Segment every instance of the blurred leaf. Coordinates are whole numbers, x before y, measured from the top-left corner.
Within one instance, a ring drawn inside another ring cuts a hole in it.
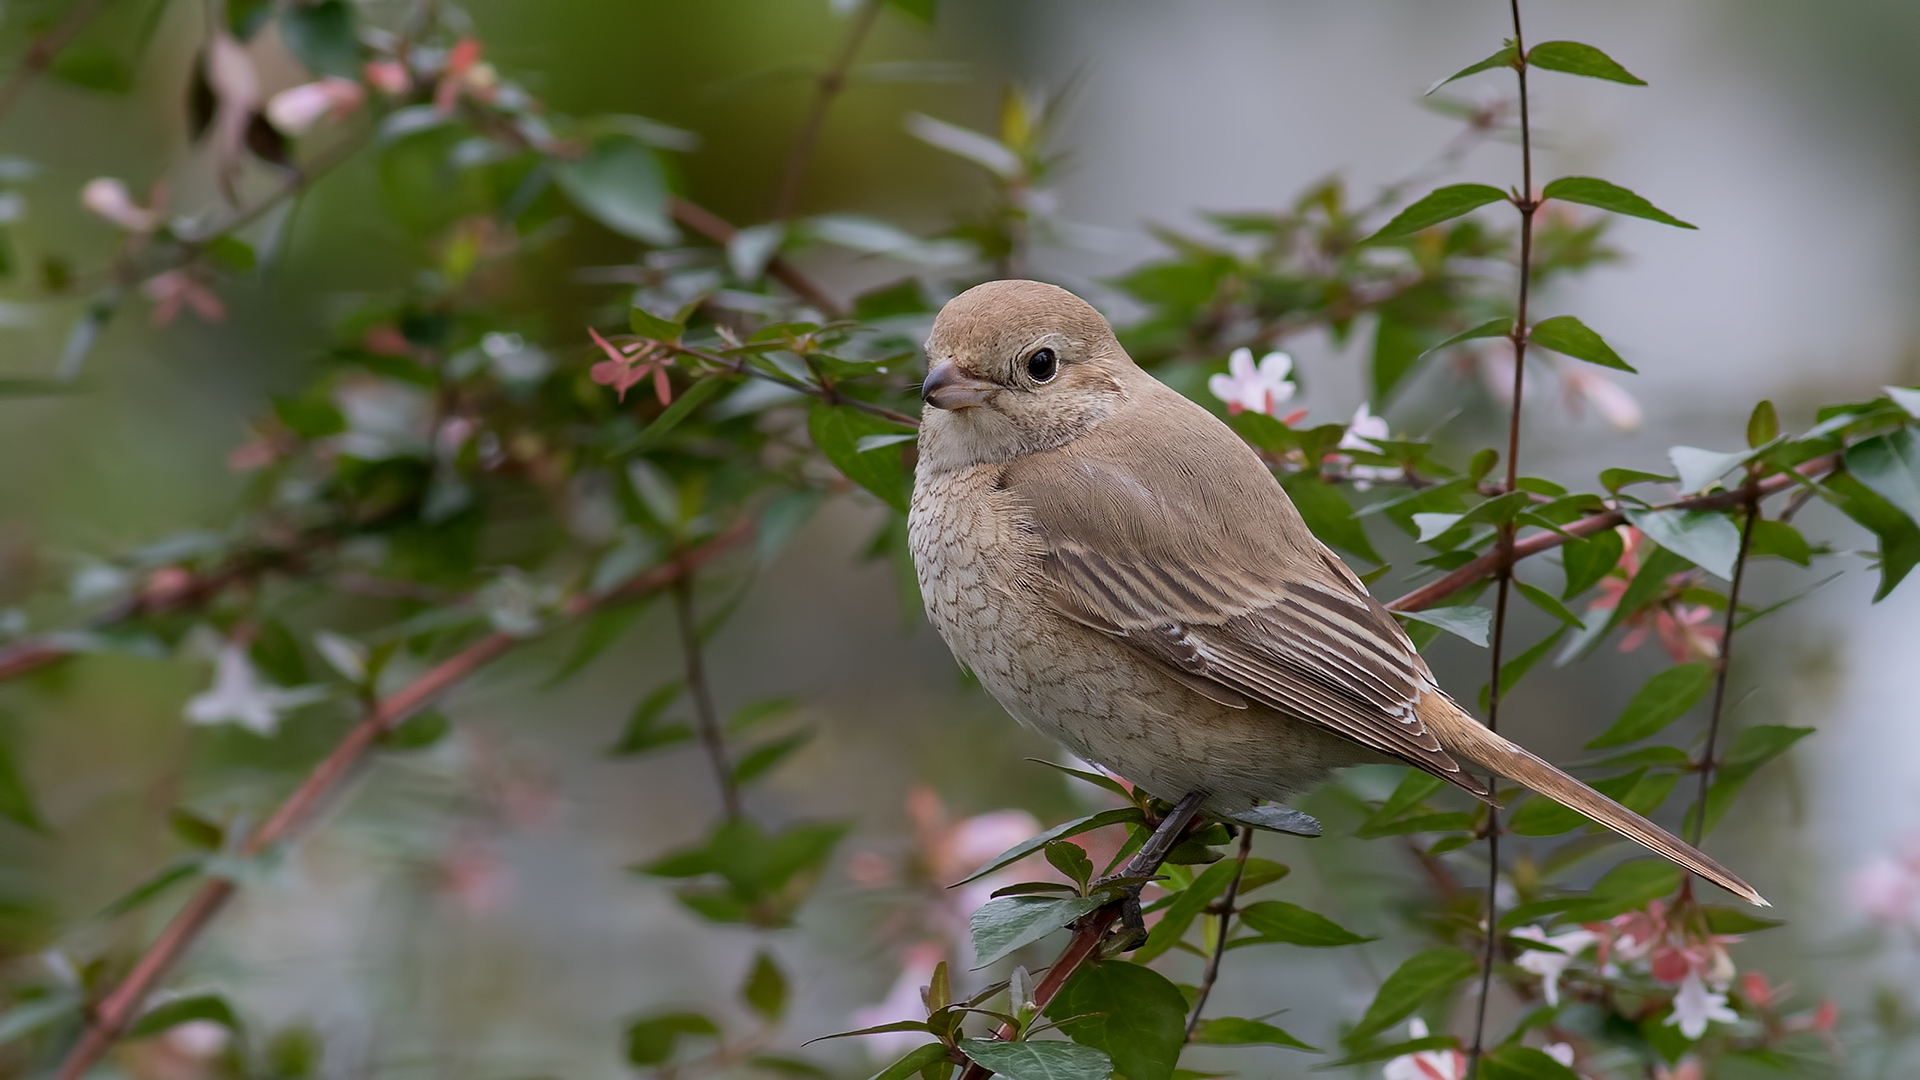
[[[1503,696],[1509,694],[1531,670],[1542,659],[1565,637],[1568,627],[1562,626],[1521,654],[1503,663],[1500,669],[1500,684]],[[1480,708],[1485,711],[1490,703],[1490,686],[1483,686],[1480,695]]]
[[[710,377],[702,379],[680,393],[664,411],[632,439],[609,451],[609,456],[614,459],[645,453],[654,449],[702,404],[721,390],[734,384],[724,377]]]
[[[1573,1070],[1553,1059],[1542,1050],[1508,1042],[1495,1048],[1481,1060],[1481,1075],[1487,1080],[1582,1080]]]
[[[1920,439],[1911,428],[1902,428],[1891,433],[1867,439],[1848,447],[1844,456],[1846,469],[1863,484],[1916,522],[1920,522]]]
[[[895,10],[929,26],[934,23],[937,9],[937,0],[886,0],[887,5]]]
[[[1874,598],[1876,603],[1889,594],[1920,561],[1920,525],[1850,474],[1843,472],[1831,475],[1822,484],[1822,492],[1851,518],[1874,533],[1879,538],[1881,581]]]
[[[985,967],[1014,950],[1043,938],[1103,905],[1104,899],[1071,897],[1013,896],[991,900],[972,913],[969,924],[976,955],[976,966]]]
[[[1405,961],[1385,980],[1359,1023],[1345,1038],[1349,1045],[1362,1043],[1405,1020],[1430,999],[1448,991],[1478,970],[1478,960],[1464,949],[1438,948],[1416,954]]]
[[[737,785],[746,785],[772,769],[811,740],[814,734],[811,730],[797,732],[754,748],[741,757],[734,768],[734,780]]]
[[[1713,669],[1708,663],[1697,662],[1672,666],[1656,674],[1639,690],[1618,719],[1608,730],[1585,745],[1589,750],[1630,744],[1658,733],[1695,706],[1713,683]]]
[[[203,868],[202,856],[196,855],[175,861],[103,907],[95,917],[101,920],[112,920],[141,907],[164,893],[175,885],[199,876]]]
[[[1753,522],[1748,551],[1749,557],[1772,556],[1779,557],[1806,567],[1810,565],[1813,552],[1808,543],[1800,532],[1790,524],[1778,520],[1760,519]]]
[[[1528,65],[1559,72],[1641,86],[1647,85],[1644,81],[1634,76],[1600,50],[1592,46],[1572,41],[1551,41],[1538,44],[1529,51],[1527,61]]]
[[[626,634],[648,607],[644,601],[599,606],[583,619],[574,647],[567,658],[540,687],[548,689],[559,685],[589,665]]]
[[[1528,340],[1532,343],[1574,358],[1602,366],[1630,372],[1635,372],[1600,336],[1574,317],[1564,315],[1549,318],[1537,323],[1529,330]]]
[[[1702,905],[1701,910],[1712,933],[1720,935],[1737,935],[1753,933],[1785,925],[1785,921],[1765,918],[1754,915],[1744,908],[1719,905]]]
[[[853,309],[853,318],[865,322],[897,316],[932,312],[935,306],[929,301],[924,287],[918,279],[909,277],[893,284],[868,291],[855,298]]]
[[[1372,401],[1382,408],[1391,400],[1393,394],[1422,358],[1433,350],[1425,347],[1430,336],[1421,329],[1394,317],[1391,312],[1383,310],[1376,320],[1374,343],[1371,359]]]
[[[0,1013],[0,1046],[80,1014],[86,1002],[80,993],[68,991],[59,991],[45,996],[20,1002]]]
[[[1178,988],[1163,975],[1138,963],[1109,960],[1085,966],[1073,975],[1046,1008],[1046,1016],[1063,1022],[1059,1029],[1076,1043],[1103,1051],[1111,1058],[1114,1071],[1130,1080],[1170,1080],[1185,1041],[1187,1001]]]
[[[684,682],[676,679],[663,684],[643,698],[632,713],[620,738],[609,751],[610,756],[628,756],[689,740],[692,736],[691,728],[684,724],[661,725],[657,723],[662,713],[678,699],[684,690]]]
[[[192,847],[205,851],[219,851],[224,843],[225,835],[222,827],[184,808],[177,807],[170,813],[169,822],[173,833]]]
[[[919,113],[911,113],[905,124],[907,131],[928,144],[981,166],[1003,180],[1011,179],[1019,175],[1023,167],[1019,155],[1004,143],[987,135]]]
[[[1643,907],[1650,901],[1670,895],[1680,887],[1682,872],[1677,866],[1663,860],[1651,859],[1635,859],[1619,864],[1610,870],[1592,887],[1586,900],[1563,910],[1563,917],[1571,922],[1593,922],[1611,918],[1616,915]]]
[[[886,503],[902,513],[907,511],[911,480],[898,453],[860,453],[857,442],[864,435],[900,433],[900,424],[848,407],[837,407],[821,402],[814,405],[809,412],[809,432],[816,446],[848,478],[882,498]]]
[[[1067,822],[1039,834],[1007,850],[954,885],[966,884],[1039,851],[1048,843],[1114,824],[1142,824],[1145,817],[1137,807],[1124,807],[1103,811]]]
[[[1911,417],[1915,419],[1920,419],[1920,388],[1907,388],[1892,386],[1882,387],[1884,393]]]
[[[834,1080],[834,1074],[820,1066],[800,1058],[775,1054],[757,1054],[747,1059],[747,1064],[753,1068],[798,1080]]]
[[[34,832],[48,832],[46,823],[37,810],[30,790],[20,772],[11,745],[0,740],[0,816]]]
[[[281,12],[280,36],[290,52],[314,75],[332,75],[354,80],[360,77],[360,50],[352,9],[344,0],[323,0],[319,3],[286,5]]]
[[[1263,901],[1247,906],[1240,914],[1242,921],[1265,941],[1320,948],[1355,944],[1376,939],[1355,934],[1321,915],[1285,901]]]
[[[428,710],[412,716],[389,728],[380,735],[379,743],[383,748],[395,751],[410,751],[428,748],[439,742],[450,731],[450,723],[444,714],[437,710]]]
[[[175,999],[156,1006],[144,1013],[127,1031],[125,1037],[131,1040],[153,1036],[180,1024],[192,1021],[210,1021],[237,1033],[241,1027],[230,1005],[219,995],[208,994]]]
[[[577,206],[617,233],[657,245],[671,245],[680,238],[668,210],[669,191],[666,177],[654,150],[639,141],[623,134],[599,138],[581,159],[558,163],[555,177]]]
[[[678,342],[685,332],[687,319],[691,312],[681,312],[675,317],[662,316],[636,303],[628,307],[628,321],[630,330],[637,336],[654,340],[668,342]]]
[[[1623,215],[1636,217],[1690,230],[1696,227],[1661,210],[1634,192],[1601,179],[1586,177],[1563,177],[1547,184],[1542,193],[1544,199],[1553,199],[1591,206]],[[1610,364],[1628,370],[1624,365]]]
[[[1204,1021],[1195,1031],[1193,1042],[1200,1045],[1232,1046],[1241,1045],[1271,1045],[1314,1052],[1319,1050],[1303,1042],[1276,1026],[1260,1021],[1234,1017],[1223,1017]]]
[[[1512,331],[1513,321],[1509,318],[1503,317],[1488,321],[1448,338],[1426,350],[1421,356],[1425,356],[1466,341],[1507,336]],[[1497,460],[1497,456],[1487,462],[1487,469],[1491,469],[1493,462]],[[1482,471],[1479,475],[1484,476],[1486,472]]]
[[[1457,184],[1443,187],[1409,205],[1377,232],[1362,242],[1369,243],[1406,236],[1460,216],[1480,207],[1507,199],[1506,194],[1497,188],[1482,184]]]
[[[1432,84],[1424,93],[1430,95],[1447,84],[1478,73],[1500,67],[1512,67],[1517,59],[1517,50],[1512,42],[1508,41],[1501,50],[1484,59]]]
[[[1210,904],[1225,892],[1237,869],[1235,862],[1222,860],[1202,870],[1186,888],[1174,893],[1159,922],[1150,928],[1147,939],[1133,955],[1135,963],[1147,963],[1168,951],[1183,938],[1195,918]]]
[[[1428,1050],[1459,1049],[1459,1040],[1452,1036],[1442,1035],[1430,1035],[1425,1037],[1367,1049],[1318,1066],[1316,1070],[1328,1070],[1402,1057]]]
[[[1423,770],[1408,768],[1402,780],[1388,798],[1356,831],[1358,838],[1367,839],[1389,834],[1379,831],[1413,814],[1424,813],[1424,802],[1447,786],[1445,781]]]
[[[1709,790],[1704,809],[1706,817],[1703,832],[1714,828],[1747,782],[1758,769],[1802,739],[1813,733],[1815,729],[1770,725],[1758,725],[1741,729],[1724,755],[1719,769]],[[1688,812],[1687,823],[1690,828],[1701,807],[1693,807]]]
[[[756,955],[755,962],[741,990],[741,997],[757,1014],[770,1021],[777,1020],[783,1014],[788,998],[789,989],[786,977],[770,955],[764,950]]]
[[[1568,626],[1584,629],[1585,623],[1556,598],[1540,588],[1516,580],[1514,584],[1523,596],[1544,612]]]
[[[1433,607],[1420,611],[1392,611],[1394,615],[1416,622],[1436,626],[1483,648],[1487,646],[1493,613],[1488,609],[1471,605]]]
[[[718,1037],[721,1031],[710,1019],[697,1013],[683,1012],[661,1015],[636,1021],[629,1026],[626,1033],[626,1057],[629,1064],[643,1068],[662,1065],[672,1058],[677,1044],[682,1036]]]
[[[1695,510],[1675,510],[1653,511],[1627,509],[1626,515],[1631,524],[1663,548],[1680,555],[1724,580],[1731,580],[1740,549],[1740,529],[1722,512]]]
[[[988,1039],[969,1038],[960,1040],[959,1047],[966,1056],[991,1072],[1013,1080],[1107,1080],[1115,1065],[1107,1054],[1094,1048],[1064,1041],[1036,1041],[1004,1042]]]
[[[764,275],[767,267],[787,241],[789,230],[784,222],[772,222],[739,229],[726,244],[729,268],[740,281],[751,283],[759,281]],[[856,318],[867,319],[856,311]]]
[[[750,702],[734,711],[727,719],[725,726],[728,734],[740,734],[750,731],[771,721],[792,714],[801,704],[799,697],[783,695]]]
[[[1336,485],[1324,482],[1313,470],[1291,475],[1283,479],[1282,484],[1312,532],[1324,542],[1377,564],[1383,562],[1371,544],[1363,527],[1355,516],[1352,507]]]

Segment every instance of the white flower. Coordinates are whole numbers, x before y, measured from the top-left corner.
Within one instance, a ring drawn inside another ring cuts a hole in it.
[[[81,202],[84,208],[113,224],[134,233],[149,233],[160,227],[161,218],[157,209],[144,208],[135,203],[125,183],[116,178],[100,177],[88,182],[82,189]]]
[[[211,1020],[200,1019],[183,1022],[168,1029],[164,1040],[169,1047],[184,1057],[197,1061],[202,1061],[213,1058],[225,1050],[231,1039],[231,1033],[226,1026]]]
[[[220,646],[215,658],[215,676],[213,686],[187,701],[184,717],[194,724],[234,723],[264,736],[276,733],[281,713],[324,697],[325,692],[318,687],[283,688],[264,681],[253,665],[244,647],[230,641]]]
[[[1338,445],[1338,449],[1380,454],[1383,449],[1369,440],[1390,438],[1390,429],[1384,418],[1370,414],[1370,403],[1362,402]],[[1348,474],[1354,480],[1356,489],[1363,491],[1368,490],[1373,482],[1398,480],[1402,475],[1402,470],[1396,467],[1361,465],[1349,465]]]
[[[1630,431],[1637,429],[1643,416],[1641,407],[1633,396],[1609,378],[1582,365],[1571,364],[1562,369],[1562,387],[1569,410],[1577,415],[1583,407],[1590,407],[1615,430]]]
[[[1292,399],[1297,387],[1289,380],[1294,361],[1284,352],[1268,352],[1255,367],[1250,349],[1243,347],[1234,350],[1229,358],[1229,373],[1210,376],[1208,386],[1214,395],[1227,404],[1230,412],[1252,411],[1273,414],[1279,405]]]
[[[1422,1051],[1394,1058],[1387,1062],[1383,1070],[1383,1080],[1463,1080],[1466,1074],[1467,1064],[1465,1055],[1454,1049]],[[1410,1039],[1420,1039],[1429,1036],[1428,1028],[1422,1020],[1416,1018],[1409,1022],[1408,1030]]]
[[[1677,1025],[1684,1036],[1691,1040],[1700,1038],[1705,1032],[1710,1022],[1733,1023],[1739,1018],[1728,1006],[1726,995],[1709,991],[1698,973],[1689,971],[1681,982],[1680,989],[1673,1002],[1673,1014],[1664,1022],[1668,1025]]]
[[[1570,1044],[1563,1042],[1556,1042],[1543,1047],[1543,1052],[1560,1064],[1571,1068],[1575,1060],[1575,1052]]]
[[[266,103],[265,116],[274,127],[290,136],[301,136],[325,115],[337,120],[357,109],[365,98],[365,88],[357,82],[335,76],[329,76],[319,80],[290,88],[276,94]]]
[[[1583,929],[1575,929],[1559,935],[1549,936],[1538,925],[1521,928],[1512,932],[1512,937],[1537,942],[1561,951],[1557,952],[1531,949],[1525,951],[1515,961],[1517,966],[1542,978],[1542,994],[1550,1007],[1559,1005],[1559,981],[1564,971],[1581,952],[1598,941],[1598,935]]]

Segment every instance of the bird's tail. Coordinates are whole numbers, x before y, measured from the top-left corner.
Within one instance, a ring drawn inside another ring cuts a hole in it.
[[[1447,749],[1578,812],[1760,907],[1771,906],[1753,887],[1709,857],[1633,811],[1485,727],[1442,695],[1428,695],[1420,704],[1421,718],[1440,735]]]

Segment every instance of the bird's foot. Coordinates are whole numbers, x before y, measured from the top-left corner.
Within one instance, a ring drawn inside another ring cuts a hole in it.
[[[1139,850],[1119,872],[1092,883],[1092,888],[1117,885],[1120,905],[1120,942],[1117,951],[1131,951],[1144,943],[1147,935],[1139,897],[1144,885],[1157,871],[1168,855],[1184,836],[1207,794],[1197,790],[1184,796],[1158,825]]]

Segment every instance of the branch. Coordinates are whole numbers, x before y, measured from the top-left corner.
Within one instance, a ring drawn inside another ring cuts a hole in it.
[[[773,219],[781,222],[790,217],[826,117],[835,99],[844,89],[852,63],[878,15],[883,0],[864,0],[843,40],[839,54],[831,66],[819,76],[811,110],[789,155],[774,206]]]
[[[1759,514],[1759,499],[1750,473],[1741,493],[1746,507],[1746,516],[1742,526],[1740,542],[1728,595],[1727,608],[1719,654],[1715,661],[1714,694],[1708,729],[1699,767],[1699,785],[1695,804],[1691,843],[1698,847],[1704,832],[1708,798],[1715,765],[1715,752],[1724,711],[1734,635],[1738,625],[1739,602],[1754,526]]]
[[[496,631],[486,635],[372,707],[239,850],[241,859],[254,858],[291,836],[371,751],[385,732],[526,640]],[[193,944],[238,888],[232,879],[218,878],[207,881],[153,942],[125,978],[89,1010],[87,1026],[58,1071],[58,1080],[79,1080],[103,1056],[135,1016],[148,995]],[[670,587],[743,540],[751,533],[752,518],[743,517],[724,533],[601,594],[581,594],[569,600],[560,610],[563,619],[576,619],[596,609]]]
[[[1391,611],[1421,611],[1495,573],[1502,562],[1497,548],[1445,575],[1384,605]],[[1626,523],[1625,512],[1614,508],[1565,525],[1560,532],[1546,531],[1515,542],[1512,555],[1514,562]],[[1809,460],[1788,473],[1777,474],[1753,485],[1754,498],[1763,498],[1800,484],[1826,476],[1840,466],[1841,454],[1833,453]],[[1748,498],[1747,488],[1682,499],[1649,507],[1650,511],[1683,510],[1720,510],[1743,505]]]
[[[107,6],[107,0],[77,0],[57,25],[30,45],[20,65],[0,88],[0,119],[8,114],[28,85],[48,69],[58,55],[86,25]]]
[[[733,820],[742,816],[742,807],[732,768],[727,757],[723,735],[706,675],[699,624],[694,607],[693,578],[689,574],[675,581],[672,588],[684,662],[686,688],[695,710],[700,738],[716,779],[725,816]]]
[[[833,299],[819,286],[777,254],[768,262],[767,273],[790,290],[803,301],[832,318],[846,317],[847,309]],[[735,226],[708,210],[679,196],[673,196],[670,202],[671,213],[677,222],[723,246],[727,245],[739,231]]]
[[[1243,826],[1236,862],[1235,874],[1229,882],[1219,903],[1219,927],[1215,946],[1205,968],[1191,1016],[1186,1026],[1185,1041],[1192,1042],[1200,1024],[1204,1010],[1219,973],[1234,913],[1234,906],[1243,879],[1253,840],[1253,828]]]

